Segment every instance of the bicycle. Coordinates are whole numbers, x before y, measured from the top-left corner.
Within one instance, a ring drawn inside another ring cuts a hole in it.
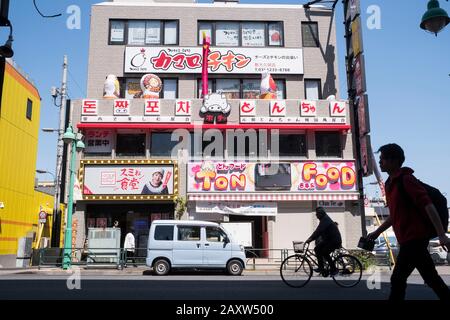
[[[313,275],[313,265],[318,267],[317,257],[315,255],[309,248],[309,243],[297,242],[293,242],[295,254],[284,259],[280,267],[280,274],[283,281],[288,286],[296,288],[300,288],[306,285],[310,280]],[[337,274],[331,274],[332,278],[336,284],[342,287],[348,288],[356,286],[360,281],[362,277],[362,272],[363,268],[361,263],[355,256],[351,255],[343,248],[338,248],[331,255],[332,260],[335,265],[337,270]],[[324,267],[324,272],[322,276],[327,277],[330,275],[330,268],[327,262],[325,260]]]

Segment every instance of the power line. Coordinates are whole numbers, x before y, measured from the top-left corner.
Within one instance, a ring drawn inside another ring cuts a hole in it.
[[[79,89],[83,96],[84,97],[86,97],[86,93],[81,87],[78,83],[75,78],[68,69],[68,73],[71,79],[75,84],[78,89]]]
[[[36,1],[37,0],[33,0],[33,3],[35,8],[40,15],[45,18],[53,18],[61,16],[63,14],[49,15],[45,15],[41,12],[37,6]]]

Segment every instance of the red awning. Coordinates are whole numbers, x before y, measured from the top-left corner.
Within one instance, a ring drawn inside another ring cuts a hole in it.
[[[190,130],[199,129],[217,129],[221,130],[232,129],[259,129],[302,130],[321,130],[325,129],[332,130],[348,130],[352,127],[350,125],[328,124],[204,124],[196,125],[188,123],[101,123],[95,122],[97,123],[80,123],[76,126],[80,129],[91,128],[100,129],[104,128],[113,129],[186,129]]]

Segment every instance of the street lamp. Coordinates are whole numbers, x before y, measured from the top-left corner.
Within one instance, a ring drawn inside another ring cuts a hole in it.
[[[48,174],[52,175],[52,176],[54,180],[53,180],[56,186],[56,179],[55,175],[51,172],[46,170],[38,169],[35,171],[39,174]]]
[[[427,7],[428,9],[423,16],[421,21],[420,28],[425,30],[436,35],[446,27],[450,23],[450,19],[447,13],[444,9],[440,8],[439,1],[437,0],[429,0]]]
[[[64,270],[68,269],[71,265],[72,245],[72,224],[73,202],[73,192],[75,176],[76,151],[79,151],[85,148],[85,146],[81,139],[83,137],[79,134],[75,134],[70,123],[67,129],[62,138],[65,144],[71,145],[71,158],[69,168],[70,174],[69,189],[69,193],[67,209],[67,221],[66,225],[64,245],[63,266]]]
[[[10,31],[8,39],[4,45],[0,47],[0,56],[5,58],[9,58],[13,57],[14,53],[13,48],[12,50],[13,34],[13,29],[11,24],[9,20],[5,19],[1,19],[0,24],[1,26],[5,26],[9,27]]]

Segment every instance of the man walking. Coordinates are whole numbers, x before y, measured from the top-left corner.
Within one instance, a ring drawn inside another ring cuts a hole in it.
[[[132,261],[135,267],[137,267],[135,259],[135,242],[134,229],[135,228],[131,227],[125,238],[124,244],[125,256],[125,268],[129,259],[130,260]]]
[[[380,165],[381,171],[385,172],[390,176],[386,182],[386,196],[390,214],[387,220],[375,231],[367,236],[371,239],[375,239],[388,228],[392,226],[400,247],[396,264],[391,277],[391,287],[390,300],[404,300],[407,286],[407,279],[414,269],[417,268],[425,283],[434,290],[438,297],[442,300],[450,301],[450,290],[437,272],[427,247],[434,230],[439,237],[440,243],[445,248],[450,248],[450,240],[446,235],[438,213],[426,190],[413,175],[413,169],[401,166],[405,160],[404,152],[401,147],[396,144],[388,144],[380,147]]]

